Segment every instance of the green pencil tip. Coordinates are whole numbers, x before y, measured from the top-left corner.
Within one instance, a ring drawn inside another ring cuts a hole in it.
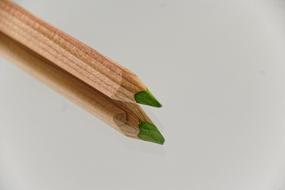
[[[146,91],[142,91],[135,94],[135,98],[136,102],[142,104],[151,106],[156,107],[162,107],[162,106],[158,101],[151,93],[149,90],[144,90]]]
[[[141,122],[139,125],[140,133],[139,131],[138,137],[143,140],[146,141],[152,142],[160,144],[164,144],[165,139],[164,138],[155,125],[147,122]]]

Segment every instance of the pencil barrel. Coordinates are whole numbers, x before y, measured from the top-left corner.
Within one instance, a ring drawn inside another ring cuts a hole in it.
[[[126,102],[135,102],[134,95],[138,92],[143,91],[147,88],[141,83],[137,77],[128,70],[110,60],[98,52],[52,26],[34,16],[27,11],[12,2],[5,0],[0,0],[0,31],[4,33],[13,39],[37,53],[79,79],[96,89],[110,98]]]
[[[120,131],[122,126],[126,124],[127,120],[126,112],[120,108],[110,99],[104,95],[71,75],[58,67],[54,65],[47,60],[39,56],[25,47],[20,45],[6,36],[0,32],[0,55],[10,60],[20,67],[28,72],[68,98],[101,119],[105,122],[109,124],[116,129]]]

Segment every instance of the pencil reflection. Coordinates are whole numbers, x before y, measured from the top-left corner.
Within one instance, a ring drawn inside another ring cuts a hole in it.
[[[25,47],[19,44],[0,32],[0,55],[10,60],[23,69],[48,85],[82,107],[114,128],[128,136],[136,138],[139,132],[138,125],[141,120],[149,121],[148,117],[143,112],[137,105],[125,104],[112,100],[98,91],[56,66],[52,63]],[[130,111],[131,106],[133,110]]]

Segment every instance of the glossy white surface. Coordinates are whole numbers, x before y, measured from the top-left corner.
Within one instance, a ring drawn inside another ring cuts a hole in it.
[[[128,190],[132,189],[165,190],[284,190],[285,164],[285,23],[285,2],[281,0],[251,0],[213,0],[197,1],[179,0],[175,1],[165,0],[97,0],[75,1],[63,0],[18,0],[19,3],[41,17],[118,61],[135,72],[145,81],[164,106],[162,109],[146,108],[165,136],[167,141],[164,146],[132,140],[122,136],[105,124],[4,59],[0,59],[0,190],[95,190]]]

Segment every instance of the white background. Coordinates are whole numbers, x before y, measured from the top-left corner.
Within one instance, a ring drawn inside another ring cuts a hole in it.
[[[162,146],[126,138],[96,118],[6,60],[0,57],[0,190],[144,190],[174,190],[285,190],[285,90],[285,0],[263,0],[206,0],[202,1],[182,0],[73,0],[18,0],[20,4],[42,18],[121,63],[138,74],[162,103],[164,107],[160,109],[144,107],[151,117],[160,128],[166,139],[166,144]]]

